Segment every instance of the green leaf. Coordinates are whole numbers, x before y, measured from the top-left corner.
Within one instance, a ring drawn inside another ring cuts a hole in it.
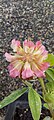
[[[48,54],[48,59],[47,57],[46,62],[49,62],[50,64],[50,66],[54,66],[54,55],[52,54]]]
[[[28,97],[30,109],[34,120],[39,120],[41,111],[41,101],[38,93],[31,87],[29,87],[29,90]]]
[[[47,105],[51,107],[50,108],[54,111],[54,91],[52,91],[45,94],[45,101],[49,104]],[[48,107],[48,108],[49,108],[50,107]]]
[[[43,106],[48,109],[49,109],[47,103],[43,103],[45,104]]]
[[[21,89],[19,89],[17,90],[12,92],[9,96],[5,97],[0,103],[0,109],[13,102],[26,92],[28,89],[29,88],[25,88],[25,87]]]
[[[47,69],[46,72],[46,76],[47,80],[52,81],[54,81],[54,73],[51,69]]]
[[[54,81],[53,81],[46,83],[46,88],[48,92],[54,91]]]
[[[53,72],[54,72],[54,68],[48,68]]]
[[[54,91],[50,92],[52,93],[49,92],[45,94],[45,98],[49,103],[53,103],[54,105]]]
[[[54,119],[48,116],[43,119],[44,120],[52,120]]]

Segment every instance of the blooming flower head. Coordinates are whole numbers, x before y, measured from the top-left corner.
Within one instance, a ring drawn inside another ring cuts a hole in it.
[[[11,44],[11,48],[12,48],[14,52],[13,51],[13,55],[10,54],[6,52],[5,55],[7,61],[11,63],[8,65],[8,68],[10,76],[14,78],[18,76],[19,78],[26,79],[36,76],[37,77],[45,77],[45,72],[48,67],[49,67],[49,63],[45,62],[45,61],[48,56],[48,50],[47,52],[45,48],[42,44],[41,41],[37,41],[35,45],[32,41],[25,40],[23,43],[23,48],[21,45],[20,41],[13,39]]]

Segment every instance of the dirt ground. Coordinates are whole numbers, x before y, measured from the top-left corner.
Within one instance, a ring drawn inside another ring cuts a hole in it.
[[[54,8],[54,0],[8,0],[10,1],[6,0],[0,0],[0,101],[6,96],[8,95],[14,90],[22,86],[22,84],[18,79],[14,79],[10,78],[7,70],[7,63],[4,57],[4,53],[7,52],[11,52],[10,46],[11,42],[11,41],[13,38],[20,39],[21,42],[29,36],[31,36],[32,40],[34,37],[34,42],[36,42],[36,40],[40,40],[41,39],[43,43],[46,47],[46,48],[50,53],[54,53],[54,32],[53,28],[54,22],[54,14],[53,16]],[[6,108],[5,108],[1,110],[0,111],[0,120],[3,120],[3,116],[5,115]]]

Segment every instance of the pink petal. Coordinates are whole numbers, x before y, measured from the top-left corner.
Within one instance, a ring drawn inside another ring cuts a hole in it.
[[[44,72],[40,69],[40,65],[33,63],[32,64],[32,70],[34,73],[34,75],[38,76],[36,77],[41,77],[45,76]]]
[[[9,64],[7,68],[8,68],[10,76],[13,78],[14,78],[20,75],[20,71],[17,70],[17,68],[16,70],[12,64]]]
[[[15,51],[13,52],[16,52],[18,47],[20,47],[21,43],[20,45],[20,41],[13,39],[11,44],[11,48]]]
[[[44,61],[47,57],[48,55],[48,51],[44,48],[46,47],[42,45],[39,49],[40,51],[40,55],[44,56]]]
[[[44,62],[42,61],[46,59],[48,55],[48,51],[46,50],[44,45],[41,44],[41,41],[37,41],[35,49],[33,53],[35,56],[36,54],[36,56],[38,59],[39,63]]]
[[[42,45],[41,41],[37,41],[36,44],[35,49],[36,47],[36,52],[41,55],[42,54],[43,55],[47,55],[48,53],[48,51],[46,50],[44,45]]]
[[[12,45],[14,45],[14,44],[19,47],[21,45],[19,40],[17,40],[13,39],[12,41]]]
[[[42,44],[41,41],[37,41],[36,44],[35,48],[37,48],[41,47]]]
[[[36,69],[37,70],[33,73],[38,77],[45,77],[45,75],[43,71]]]
[[[29,53],[33,52],[35,46],[33,42],[31,41],[25,40],[23,43],[23,47],[26,53],[31,52]]]
[[[42,64],[43,61],[47,59],[48,55],[48,51],[44,50],[41,52],[40,50],[39,58],[39,62]]]
[[[45,62],[41,65],[41,70],[44,71],[46,71],[50,65],[49,63]]]
[[[44,52],[45,54],[45,46],[41,45],[42,46],[38,49],[41,51],[42,54]]]
[[[14,69],[9,72],[11,77],[14,78],[18,76],[19,77],[20,76],[20,72],[16,69]]]
[[[43,57],[44,55],[44,61],[48,56],[48,51],[46,49],[42,54]]]
[[[33,47],[34,47],[34,43],[31,41],[25,40],[23,43],[24,46]]]
[[[45,46],[41,45],[40,47],[36,47],[35,49],[35,53],[41,55],[44,53],[45,53],[46,49],[45,51]]]
[[[8,68],[9,71],[13,69],[14,68],[12,64],[10,63],[7,68]]]
[[[14,59],[14,56],[13,56],[6,52],[4,56],[5,56],[7,61],[10,62]]]
[[[14,77],[18,76],[19,78],[20,74],[23,64],[23,62],[21,61],[15,60],[15,61],[9,64],[7,68],[8,68],[10,76],[13,77]]]
[[[24,69],[24,71],[22,73],[22,78],[24,79],[29,78],[33,76],[34,76],[33,71],[30,69]]]

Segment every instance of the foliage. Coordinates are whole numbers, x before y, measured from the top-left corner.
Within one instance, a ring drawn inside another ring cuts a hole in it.
[[[50,64],[50,66],[54,66],[54,55],[52,54],[48,54],[48,59],[47,57],[46,62],[49,62]]]
[[[41,101],[38,93],[31,87],[29,87],[29,91],[28,96],[29,104],[33,118],[35,120],[39,120],[41,112]]]
[[[25,87],[21,89],[19,89],[17,90],[12,92],[9,96],[4,98],[0,103],[0,109],[13,102],[26,92],[28,89],[29,88],[25,88]]]
[[[46,70],[46,76],[47,80],[52,82],[53,80],[54,82],[54,69],[50,68]]]

